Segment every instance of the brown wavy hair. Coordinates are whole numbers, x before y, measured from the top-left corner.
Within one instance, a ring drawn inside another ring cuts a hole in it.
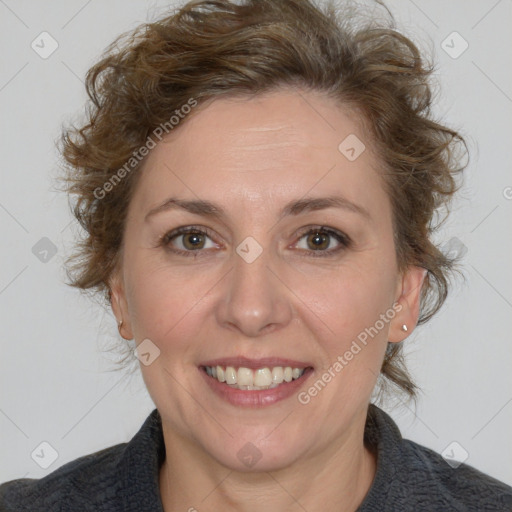
[[[434,68],[409,38],[397,31],[393,17],[381,1],[382,16],[364,14],[364,9],[350,2],[341,7],[331,3],[318,6],[310,0],[194,0],[153,22],[144,24],[116,39],[86,75],[86,85],[89,101],[83,125],[62,130],[62,152],[66,165],[66,189],[72,199],[73,213],[84,230],[76,252],[67,263],[70,284],[84,290],[99,291],[110,302],[109,279],[118,262],[127,210],[143,160],[134,161],[133,157],[160,125],[167,122],[192,100],[200,105],[221,96],[254,95],[284,87],[299,87],[325,93],[340,105],[355,109],[371,135],[371,142],[380,158],[382,171],[392,206],[397,260],[401,270],[412,264],[428,270],[422,291],[420,324],[437,312],[446,298],[452,261],[431,241],[432,234],[439,225],[437,212],[444,211],[458,186],[457,175],[464,167],[461,156],[467,154],[465,141],[459,133],[437,121],[432,117],[433,89],[431,78]],[[389,343],[381,372],[383,376],[413,398],[416,389],[404,365],[401,344]],[[120,170],[129,160],[133,167],[118,180]]]

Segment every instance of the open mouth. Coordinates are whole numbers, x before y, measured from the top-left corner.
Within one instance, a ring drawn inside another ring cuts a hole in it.
[[[218,366],[204,366],[200,367],[209,377],[234,389],[243,390],[262,390],[273,389],[285,384],[302,378],[306,372],[313,369],[309,367],[302,368],[287,366],[264,367],[255,369],[245,367],[225,366],[216,365]]]

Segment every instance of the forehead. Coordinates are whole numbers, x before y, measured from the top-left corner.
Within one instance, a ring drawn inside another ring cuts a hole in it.
[[[370,148],[370,142],[354,112],[340,106],[331,99],[317,93],[283,90],[252,97],[220,98],[204,106],[200,106],[175,132],[171,132],[148,154],[134,198],[136,202],[149,208],[168,196],[182,194],[188,198],[215,199],[223,197],[227,206],[244,203],[246,208],[251,200],[287,201],[287,196],[342,193],[345,197],[362,200],[370,204],[383,189],[377,168],[378,163]]]

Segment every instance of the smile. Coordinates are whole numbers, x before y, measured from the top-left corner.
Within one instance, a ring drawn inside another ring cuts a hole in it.
[[[299,379],[304,373],[307,368],[302,368],[287,366],[264,367],[255,369],[245,367],[223,366],[217,365],[215,366],[205,366],[203,367],[208,376],[235,389],[244,390],[260,390],[273,389],[284,383]]]
[[[308,362],[277,357],[250,358],[239,356],[237,357],[227,357],[201,362],[198,366],[198,370],[209,390],[220,399],[234,406],[258,408],[268,406],[296,395],[314,373],[314,366]]]

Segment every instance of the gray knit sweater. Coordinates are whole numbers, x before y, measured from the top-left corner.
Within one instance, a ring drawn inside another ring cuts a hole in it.
[[[159,468],[166,456],[159,413],[155,408],[132,440],[77,459],[62,466],[42,479],[18,479],[0,485],[0,512],[163,512],[159,491]],[[411,441],[403,440],[396,425],[385,412],[371,404],[365,434],[366,442],[375,447],[378,459],[376,476],[370,490],[357,512],[408,512],[471,512],[512,511],[512,488],[464,464],[454,469],[438,454]],[[337,511],[336,504],[328,510]],[[197,503],[196,509],[203,510]]]

